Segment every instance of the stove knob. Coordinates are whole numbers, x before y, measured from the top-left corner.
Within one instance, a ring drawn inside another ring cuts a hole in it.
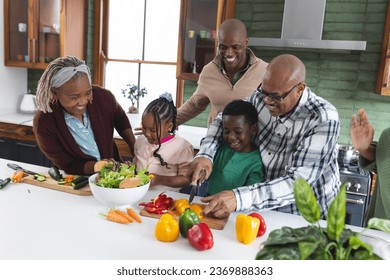
[[[346,190],[349,191],[351,186],[351,183],[350,182],[346,182]]]
[[[357,183],[353,186],[356,188],[356,192],[358,192],[361,187],[361,184],[359,183]]]

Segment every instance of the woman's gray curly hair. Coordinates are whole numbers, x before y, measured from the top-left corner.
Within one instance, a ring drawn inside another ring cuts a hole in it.
[[[56,76],[57,73],[65,68],[74,68],[74,73],[70,74],[69,79],[65,79],[65,81],[74,80],[82,76],[87,75],[90,82],[91,82],[91,77],[89,69],[85,64],[85,62],[76,57],[72,56],[64,56],[66,57],[61,57],[54,60],[50,63],[41,77],[38,83],[36,95],[36,102],[37,108],[45,113],[48,112],[52,112],[51,103],[53,100],[53,89],[59,89],[65,83],[60,83],[60,86],[54,87],[53,84],[53,78],[58,81],[58,76]],[[81,70],[76,69],[82,66]]]

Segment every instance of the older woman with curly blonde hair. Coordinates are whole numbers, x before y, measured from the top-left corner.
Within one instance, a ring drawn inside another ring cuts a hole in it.
[[[40,149],[53,164],[67,173],[88,175],[93,173],[95,163],[102,159],[112,159],[122,161],[113,138],[114,128],[128,145],[132,154],[135,140],[128,117],[111,92],[101,87],[91,84],[91,77],[89,68],[82,60],[71,56],[57,58],[49,64],[39,81],[36,96],[36,101],[38,109],[34,117],[33,128]]]

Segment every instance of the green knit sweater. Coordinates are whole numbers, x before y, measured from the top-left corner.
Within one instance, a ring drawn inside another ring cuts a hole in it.
[[[359,163],[362,168],[366,170],[375,172],[377,174],[377,178],[373,195],[370,202],[368,210],[366,216],[366,222],[373,217],[381,218],[390,220],[390,128],[386,128],[382,133],[376,146],[376,160],[372,162],[368,162],[364,157],[360,156]]]

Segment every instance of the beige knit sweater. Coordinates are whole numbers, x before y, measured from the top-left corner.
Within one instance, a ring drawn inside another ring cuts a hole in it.
[[[231,83],[229,79],[221,72],[220,68],[221,58],[219,54],[209,63],[204,67],[200,75],[197,88],[191,98],[178,108],[177,119],[177,125],[180,125],[195,117],[205,110],[210,103],[211,105],[210,114],[208,120],[208,125],[212,122],[219,112],[222,112],[225,106],[234,99],[244,99],[253,93],[262,81],[265,68],[269,64],[256,57],[250,49],[249,50],[251,64],[243,76],[233,85]]]

